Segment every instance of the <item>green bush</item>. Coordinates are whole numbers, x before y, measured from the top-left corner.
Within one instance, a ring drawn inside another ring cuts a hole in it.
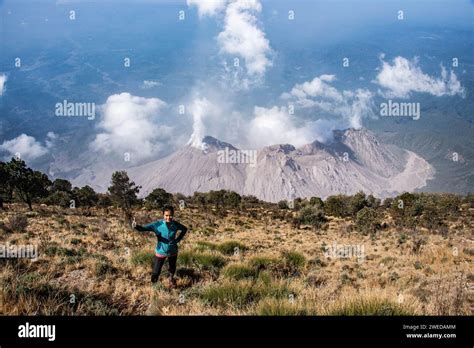
[[[198,241],[196,244],[195,250],[201,251],[208,250],[216,250],[217,248],[217,244],[211,242],[203,241]]]
[[[216,286],[210,286],[203,289],[200,293],[200,297],[204,302],[213,306],[226,307],[231,307],[241,309],[245,308],[262,299],[268,297],[279,299],[284,298],[289,298],[291,292],[286,285],[269,283],[270,284],[259,283],[255,283],[247,281],[227,281]]]
[[[256,315],[265,316],[304,316],[315,315],[317,314],[315,310],[308,307],[308,306],[290,302],[289,299],[280,299],[282,300],[272,299],[268,298],[260,301],[254,312]]]
[[[217,307],[232,307],[242,309],[261,299],[263,294],[260,289],[247,282],[228,282],[215,286],[210,286],[202,290],[199,297],[207,304]]]
[[[351,300],[342,304],[340,304],[330,309],[327,314],[335,316],[402,316],[406,315],[409,316],[414,315],[413,311],[406,308],[397,303],[389,301],[385,299],[373,298],[370,299],[362,298],[361,299]]]
[[[365,207],[356,213],[356,218],[355,225],[357,230],[365,234],[371,233],[375,233],[380,228],[381,220],[378,213],[374,208]]]
[[[204,269],[208,270],[213,269],[218,269],[223,267],[226,263],[226,261],[222,256],[216,255],[209,253],[200,253],[194,255],[194,259],[196,262],[198,264]]]
[[[295,276],[300,274],[304,267],[306,263],[306,258],[301,253],[294,251],[282,251],[283,266],[281,270],[285,275],[290,276]]]
[[[183,252],[178,253],[178,258],[177,263],[182,266],[189,267],[194,266],[198,266],[205,270],[216,270],[222,268],[227,262],[225,258],[220,255],[215,254],[210,252],[197,252],[193,250],[181,251]]]
[[[223,275],[228,278],[233,278],[231,279],[239,280],[247,278],[254,278],[256,277],[257,273],[255,269],[247,265],[243,264],[229,264],[223,271]]]
[[[233,255],[236,251],[240,252],[248,249],[247,248],[244,244],[236,241],[227,241],[222,243],[217,246],[217,250],[223,254],[228,255]]]
[[[273,258],[262,256],[255,256],[251,258],[250,258],[248,262],[249,266],[253,268],[257,271],[265,270],[269,270],[273,268],[277,263],[277,260]]]
[[[306,206],[300,210],[298,214],[297,221],[298,225],[303,224],[309,225],[313,227],[313,229],[319,229],[323,227],[327,221],[327,219],[324,215],[324,212],[319,208],[312,206]]]
[[[328,197],[324,203],[324,211],[326,215],[337,217],[346,217],[350,215],[347,207],[349,199],[346,195],[334,195]]]
[[[155,253],[151,251],[142,250],[133,253],[131,259],[131,263],[134,265],[142,265],[149,266],[152,264]]]

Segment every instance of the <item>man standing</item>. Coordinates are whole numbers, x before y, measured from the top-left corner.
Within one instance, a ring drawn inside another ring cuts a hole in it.
[[[166,259],[168,259],[169,267],[169,274],[170,288],[176,288],[176,281],[174,277],[176,266],[178,251],[178,244],[187,232],[187,228],[178,222],[173,220],[174,212],[174,208],[171,206],[166,206],[162,208],[163,215],[163,219],[151,223],[143,226],[139,225],[135,225],[135,229],[140,232],[150,231],[155,233],[157,237],[157,243],[153,260],[153,267],[151,280],[153,284],[158,281],[162,267]],[[179,235],[178,237],[178,231],[181,231]]]

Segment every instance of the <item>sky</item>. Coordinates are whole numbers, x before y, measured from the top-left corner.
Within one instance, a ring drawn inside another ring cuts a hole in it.
[[[204,135],[210,135],[243,148],[253,149],[280,143],[288,143],[299,146],[315,141],[330,142],[333,129],[358,128],[379,117],[378,105],[385,100],[416,101],[419,95],[435,102],[438,98],[471,101],[474,2],[466,0],[347,1],[220,0],[138,1],[6,0],[0,2],[0,155],[6,158],[18,153],[30,161],[46,164],[64,152],[73,159],[80,152],[90,158],[105,157],[113,161],[121,161],[124,153],[131,153],[133,165],[160,158],[187,144],[201,149]],[[56,104],[64,102],[94,104],[95,117],[57,117]],[[17,58],[21,60],[21,67],[14,66]],[[454,57],[461,63],[454,66]]]

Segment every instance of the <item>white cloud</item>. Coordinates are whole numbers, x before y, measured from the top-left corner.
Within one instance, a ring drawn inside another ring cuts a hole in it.
[[[22,134],[17,137],[11,140],[5,141],[0,145],[0,150],[8,152],[11,156],[15,156],[18,153],[22,159],[29,160],[33,160],[42,156],[48,153],[47,147],[45,147],[33,137],[25,134]]]
[[[343,99],[343,95],[335,88],[331,86],[325,82],[331,82],[336,79],[335,75],[330,75],[324,74],[319,77],[315,77],[312,81],[306,82],[302,84],[296,84],[292,89],[290,93],[285,93],[281,96],[287,99],[293,97],[295,97],[301,106],[312,106],[313,103],[310,97],[320,97],[333,100],[340,103]]]
[[[207,15],[211,17],[223,15],[223,30],[218,34],[217,39],[220,49],[220,53],[232,57],[232,64],[229,65],[224,61],[224,67],[227,73],[231,75],[232,79],[232,85],[240,89],[248,89],[251,84],[259,82],[264,75],[267,69],[272,66],[272,60],[271,58],[272,50],[264,32],[259,25],[256,15],[261,12],[262,6],[259,0],[233,0],[229,1],[225,0],[187,0],[188,7],[194,5],[198,7],[199,16],[202,17]],[[245,64],[239,63],[238,67],[234,66],[234,58],[243,59]]]
[[[358,89],[354,91],[347,90],[339,91],[328,83],[336,81],[336,76],[324,74],[310,81],[295,85],[289,93],[284,93],[280,96],[291,103],[294,103],[296,107],[317,109],[323,112],[325,116],[330,116],[333,122],[337,123],[336,129],[343,129],[348,127],[358,129],[362,127],[362,120],[366,117],[374,117],[373,108],[373,93],[366,89]]]
[[[259,28],[255,14],[261,12],[262,6],[258,0],[237,0],[229,3],[225,11],[224,30],[219,34],[217,38],[221,48],[221,52],[226,54],[239,56],[244,59],[247,73],[252,77],[260,77],[264,75],[267,68],[273,65],[269,56],[272,52],[269,42],[265,36],[265,33]]]
[[[48,132],[47,135],[47,140],[46,138],[45,143],[47,148],[52,148],[54,146],[54,142],[57,138],[57,134],[56,134],[53,132]]]
[[[161,83],[157,81],[148,80],[144,80],[141,86],[142,89],[150,89],[161,85]]]
[[[140,160],[151,157],[161,150],[162,143],[169,139],[172,129],[170,126],[162,125],[158,125],[156,119],[159,115],[159,111],[167,104],[158,98],[145,98],[132,95],[128,93],[122,93],[109,96],[105,104],[101,107],[102,119],[98,126],[103,131],[96,135],[94,141],[89,145],[93,150],[102,152],[106,154],[113,153],[123,157],[125,152],[130,154],[132,160]]]
[[[449,77],[445,68],[441,65],[441,77],[437,78],[425,74],[418,65],[418,59],[416,58],[412,61],[400,56],[394,58],[392,64],[384,61],[383,53],[380,57],[382,61],[382,66],[381,70],[377,76],[375,82],[386,90],[381,93],[387,97],[392,97],[407,98],[414,92],[428,93],[437,96],[449,95],[452,96],[457,94],[464,95],[464,90],[453,71],[450,72]]]
[[[0,74],[0,96],[2,96],[6,88],[5,85],[7,80],[7,76],[4,74]]]
[[[300,125],[298,125],[294,116],[290,115],[286,107],[279,107],[275,106],[271,108],[254,107],[254,118],[250,123],[248,129],[248,143],[256,148],[277,144],[291,144],[297,147],[310,143],[316,140],[325,142],[332,137],[332,132],[335,128],[335,123],[330,120],[305,121]]]
[[[225,8],[227,1],[228,0],[187,0],[187,5],[189,6],[193,6],[193,5],[197,7],[199,16],[201,17],[206,16],[206,15],[211,17],[214,16],[220,12]]]

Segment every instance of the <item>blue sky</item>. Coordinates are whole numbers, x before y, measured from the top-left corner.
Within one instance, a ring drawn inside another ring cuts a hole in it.
[[[0,148],[7,156],[20,149],[33,161],[50,162],[49,155],[63,151],[74,153],[79,148],[92,156],[119,156],[129,148],[140,162],[161,157],[190,141],[199,148],[199,139],[208,134],[242,147],[260,147],[279,142],[293,142],[296,146],[315,139],[327,142],[333,128],[359,127],[375,117],[377,103],[388,96],[410,100],[419,96],[431,103],[442,97],[469,102],[473,63],[472,59],[474,4],[469,0],[343,1],[315,1],[251,0],[247,2],[220,0],[210,13],[200,14],[207,5],[202,1],[52,1],[5,0],[0,3],[2,26],[0,32],[0,73],[3,78],[0,115]],[[98,115],[92,123],[81,119],[60,119],[54,116],[54,104],[65,100],[97,104]],[[154,131],[142,134],[122,132],[112,121],[121,117],[133,130],[138,125]],[[79,139],[67,143],[75,145],[65,149],[53,144],[76,135]],[[114,105],[129,111],[128,117],[116,113]],[[13,65],[16,57],[22,57],[21,70]],[[404,81],[402,87],[389,79],[398,77]],[[456,68],[451,66],[453,56],[462,63]],[[123,59],[131,58],[131,67],[124,68]],[[350,67],[344,67],[341,60],[349,57]],[[185,20],[178,20],[179,11],[184,11]],[[294,11],[294,20],[288,20],[289,11]],[[404,20],[398,20],[399,10],[403,11]],[[289,113],[290,104],[297,110]],[[72,9],[77,17],[70,19]],[[185,110],[184,115],[179,112],[181,105]],[[240,66],[234,66],[236,57]]]

